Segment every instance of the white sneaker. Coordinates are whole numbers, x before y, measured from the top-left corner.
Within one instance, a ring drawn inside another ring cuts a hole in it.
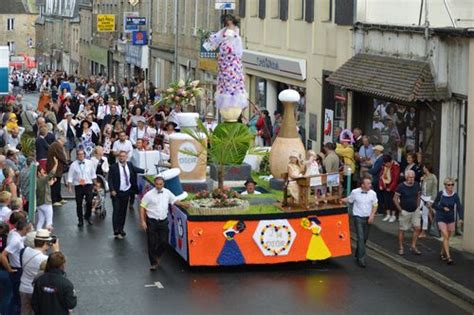
[[[396,216],[392,215],[389,220],[389,221],[387,222],[392,223],[396,221]]]
[[[390,215],[386,215],[382,220],[383,221],[387,221],[392,217]]]

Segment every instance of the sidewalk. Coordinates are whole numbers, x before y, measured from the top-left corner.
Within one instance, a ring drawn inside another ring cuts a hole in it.
[[[440,248],[441,244],[438,239],[431,237],[418,240],[417,247],[423,253],[420,256],[412,254],[409,250],[411,242],[411,233],[405,233],[405,255],[402,256],[398,255],[398,221],[393,223],[383,222],[381,216],[377,216],[374,223],[371,227],[367,246],[371,249],[385,256],[394,260],[408,268],[413,270],[429,280],[434,282],[462,298],[474,304],[474,255],[455,248],[451,247],[451,255],[454,261],[454,265],[448,265],[444,262],[440,260]],[[457,245],[461,244],[458,236],[452,241]]]

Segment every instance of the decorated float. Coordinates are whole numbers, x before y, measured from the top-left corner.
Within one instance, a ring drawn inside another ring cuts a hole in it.
[[[247,154],[260,154],[253,146],[254,140],[247,127],[237,121],[241,111],[246,105],[246,101],[241,64],[241,41],[238,30],[232,17],[225,17],[225,28],[216,34],[210,36],[209,49],[219,48],[219,69],[216,105],[224,120],[212,132],[208,132],[200,120],[184,119],[184,125],[180,121],[181,131],[170,144],[170,159],[173,168],[160,173],[165,179],[165,186],[181,199],[184,206],[169,206],[169,244],[191,266],[231,266],[251,264],[272,264],[294,262],[317,261],[351,254],[348,208],[339,203],[343,189],[341,184],[342,174],[307,174],[300,163],[306,152],[297,133],[293,107],[299,99],[298,92],[286,89],[279,96],[285,107],[283,124],[268,157],[270,171],[273,177],[283,181],[283,191],[272,190],[268,183],[258,178],[256,173],[251,174],[259,182],[254,193],[252,189],[245,194],[243,184],[238,185],[228,179],[238,178],[243,172],[243,162]],[[218,172],[214,180],[205,175],[206,160]],[[310,189],[315,180],[325,193],[313,196]],[[145,192],[153,187],[154,175],[145,176]],[[252,179],[245,183],[255,184]],[[201,186],[204,181],[207,187]],[[194,181],[194,186],[188,183]]]

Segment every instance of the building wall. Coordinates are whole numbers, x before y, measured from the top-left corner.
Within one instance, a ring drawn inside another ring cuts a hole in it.
[[[357,0],[357,11],[358,21],[368,23],[394,24],[395,20],[397,25],[418,25],[421,11],[421,25],[425,20],[425,13],[424,9],[420,9],[420,1],[406,0],[390,0],[385,1],[375,0]],[[446,2],[453,18],[458,27],[470,27],[474,26],[474,7],[471,0],[450,0]],[[429,0],[428,3],[428,16],[431,27],[449,27],[453,26],[443,0]]]
[[[254,101],[255,93],[254,83],[255,77],[261,77],[270,80],[306,88],[306,124],[305,128],[308,132],[309,122],[309,114],[317,114],[317,139],[312,146],[318,150],[321,144],[319,139],[322,125],[322,97],[323,71],[334,71],[352,56],[352,34],[349,26],[338,26],[331,19],[334,15],[334,7],[331,11],[328,1],[316,1],[314,13],[314,21],[310,23],[301,18],[301,1],[289,1],[288,20],[283,22],[278,16],[277,1],[267,1],[265,20],[258,17],[258,2],[247,1],[247,5],[241,28],[245,48],[249,50],[280,56],[306,60],[306,80],[302,81],[251,69],[245,69],[246,74],[251,75],[250,90],[250,99]],[[273,99],[267,98],[266,107],[272,115],[276,106],[276,92],[272,88]]]
[[[7,45],[8,42],[14,42],[16,47],[16,51],[12,54],[17,55],[21,52],[23,52],[30,56],[35,56],[36,36],[35,27],[35,23],[37,16],[36,14],[0,14],[0,45]],[[14,30],[7,30],[7,21],[10,17],[14,19]],[[31,47],[28,42],[31,38]]]
[[[87,76],[91,74],[91,71],[89,55],[90,45],[92,38],[92,9],[85,7],[80,7],[79,10],[80,23],[79,42],[79,73],[83,76]]]

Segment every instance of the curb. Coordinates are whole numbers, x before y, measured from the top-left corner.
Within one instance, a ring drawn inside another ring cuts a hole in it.
[[[395,255],[384,249],[380,246],[370,241],[367,241],[366,246],[370,249],[387,258],[418,274],[422,277],[429,281],[430,281],[469,303],[474,305],[474,291],[467,288],[454,281],[435,271],[428,267],[415,263],[409,261],[401,257]]]

